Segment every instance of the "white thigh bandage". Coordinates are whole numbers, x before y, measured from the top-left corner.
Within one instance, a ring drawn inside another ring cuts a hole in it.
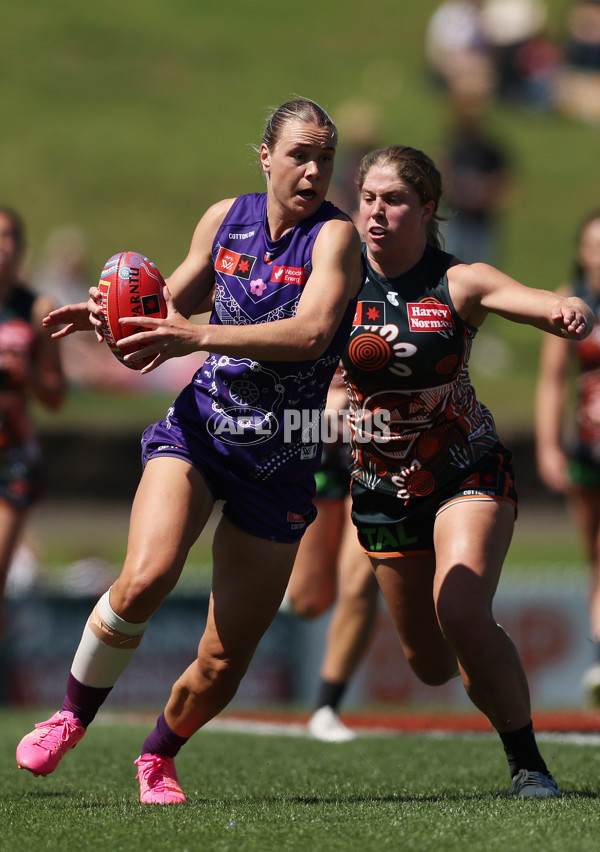
[[[98,601],[85,626],[80,643],[72,663],[71,673],[79,682],[92,687],[105,688],[113,686],[133,655],[140,643],[148,622],[136,623],[127,622],[115,613],[109,602],[110,589]]]

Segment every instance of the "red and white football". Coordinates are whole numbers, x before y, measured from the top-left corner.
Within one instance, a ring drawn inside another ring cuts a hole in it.
[[[126,354],[144,348],[140,343],[120,350],[116,345],[117,341],[143,330],[143,326],[120,325],[119,318],[148,316],[166,318],[167,308],[163,293],[164,279],[155,264],[146,257],[136,252],[124,251],[111,257],[105,264],[100,276],[98,287],[102,295],[101,304],[103,315],[103,337],[116,358],[131,369],[139,370],[152,361],[154,356],[133,362],[125,362],[123,359]]]

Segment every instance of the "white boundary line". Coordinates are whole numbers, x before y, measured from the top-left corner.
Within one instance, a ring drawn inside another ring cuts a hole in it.
[[[263,721],[256,719],[228,718],[217,717],[204,726],[204,730],[216,732],[250,734],[264,736],[282,736],[296,738],[312,738],[304,724],[289,722]],[[466,738],[497,737],[494,732],[479,731],[439,730],[434,729],[422,730],[406,730],[374,726],[368,727],[353,728],[358,738],[375,737],[418,736],[428,736],[434,738],[447,738],[456,737]],[[536,732],[536,738],[541,741],[587,746],[600,746],[600,733],[575,731],[557,732],[542,732]],[[104,711],[98,715],[95,723],[105,726],[114,725],[152,725],[156,714],[145,712],[124,712]]]

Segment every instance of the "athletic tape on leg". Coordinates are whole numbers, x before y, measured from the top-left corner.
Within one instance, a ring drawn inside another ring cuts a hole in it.
[[[148,622],[136,623],[127,622],[115,613],[110,605],[109,590],[98,601],[85,626],[80,643],[72,663],[71,672],[79,682],[89,686],[104,688],[113,686],[135,652],[140,643]]]

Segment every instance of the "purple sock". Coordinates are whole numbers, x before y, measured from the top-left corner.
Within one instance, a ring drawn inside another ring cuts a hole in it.
[[[166,721],[163,712],[157,719],[156,727],[146,739],[143,745],[141,754],[151,753],[160,755],[162,757],[175,757],[182,746],[186,743],[189,738],[184,738],[177,735],[171,730]]]
[[[69,711],[77,718],[84,728],[87,728],[94,718],[113,687],[101,688],[92,687],[81,683],[70,673],[67,685],[67,692],[61,708],[62,711]]]

